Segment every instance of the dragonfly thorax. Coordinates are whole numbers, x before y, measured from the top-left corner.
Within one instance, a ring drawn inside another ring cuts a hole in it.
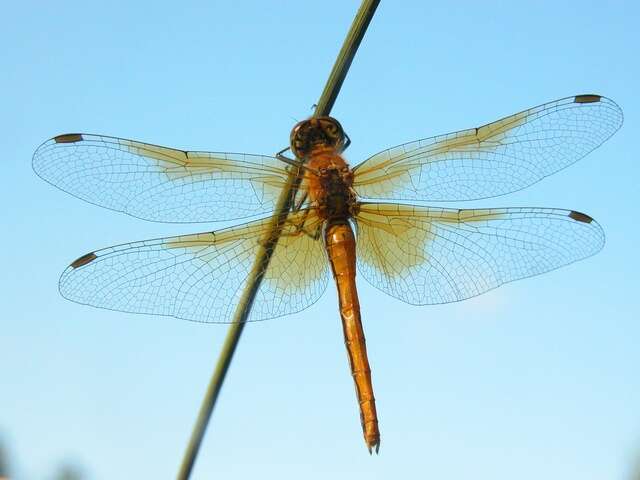
[[[308,164],[312,172],[308,176],[311,199],[318,209],[319,216],[326,219],[333,218],[344,218],[352,216],[352,210],[357,201],[353,187],[353,172],[341,156],[326,147],[312,150],[311,157]]]

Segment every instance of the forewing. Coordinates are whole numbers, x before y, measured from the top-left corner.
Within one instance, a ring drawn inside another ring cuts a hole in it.
[[[395,147],[378,153],[355,168],[354,188],[361,197],[406,200],[453,201],[480,199],[502,195],[522,189],[572,164],[599,146],[619,129],[623,120],[622,110],[612,100],[596,95],[580,95],[555,101],[518,113],[481,127],[420,140]]]
[[[60,290],[63,296],[78,303],[127,312],[163,315],[207,323],[232,323],[235,309],[249,281],[257,257],[263,254],[272,230],[272,219],[266,219],[248,223],[242,226],[218,231],[130,243],[92,252],[74,261],[64,272],[60,280]],[[303,222],[305,231],[318,230],[322,222],[311,212],[302,211],[290,215],[282,228],[282,232],[257,294],[248,321],[261,320],[297,312],[307,307],[317,300],[327,286],[327,263],[322,242],[305,233],[299,228]]]
[[[205,222],[243,218],[273,211],[278,194],[286,182],[287,174],[283,163],[272,157],[244,154],[200,152],[189,152],[112,137],[84,134],[67,134],[52,138],[37,148],[33,158],[33,168],[38,175],[51,184],[85,201],[147,220],[163,222]]]
[[[505,283],[543,273],[593,255],[601,249],[604,243],[604,234],[601,228],[591,217],[575,211],[541,208],[470,209],[466,210],[444,209],[392,204],[363,203],[357,216],[357,257],[359,272],[373,285],[386,293],[411,304],[436,304],[458,301],[478,295]]]

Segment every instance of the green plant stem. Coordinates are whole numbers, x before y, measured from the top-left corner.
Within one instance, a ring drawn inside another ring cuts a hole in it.
[[[290,210],[302,177],[300,168],[290,168],[288,180],[279,197],[272,221],[272,227],[268,236],[261,241],[262,246],[257,256],[250,275],[250,280],[239,302],[222,348],[215,368],[200,409],[177,476],[177,480],[188,480],[190,475],[212,412],[252,306],[255,297],[273,254],[285,220]],[[363,0],[350,29],[318,102],[313,116],[329,115],[359,45],[378,5],[380,0]]]

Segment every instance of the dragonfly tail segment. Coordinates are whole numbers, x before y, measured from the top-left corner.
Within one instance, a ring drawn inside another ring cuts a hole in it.
[[[378,453],[380,442],[380,434],[371,378],[371,372],[367,355],[365,338],[360,315],[360,309],[355,282],[356,264],[355,236],[347,220],[331,220],[325,231],[325,243],[338,291],[340,311],[343,327],[345,343],[360,409],[360,414],[365,442],[371,455],[373,449]]]

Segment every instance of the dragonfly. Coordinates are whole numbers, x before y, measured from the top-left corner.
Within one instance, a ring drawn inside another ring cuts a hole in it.
[[[324,293],[332,273],[336,283],[345,343],[355,385],[365,443],[370,452],[380,446],[380,433],[356,285],[356,272],[382,292],[413,305],[442,304],[471,298],[509,282],[550,271],[597,253],[604,246],[604,231],[592,217],[579,211],[551,208],[439,208],[398,201],[437,202],[480,200],[521,190],[577,161],[602,144],[620,128],[624,117],[619,106],[607,97],[585,93],[550,102],[479,127],[410,142],[379,152],[351,169],[343,154],[351,141],[339,122],[331,117],[313,117],[296,124],[290,134],[290,146],[273,156],[181,150],[107,136],[74,133],[59,135],[43,143],[33,155],[34,172],[49,183],[87,202],[151,221],[182,223],[253,219],[241,225],[219,230],[128,243],[90,252],[73,261],[60,276],[59,289],[63,296],[75,302],[118,311],[170,316],[205,323],[232,323],[235,306],[247,285],[255,257],[268,243],[272,253],[247,321],[263,320],[299,312],[309,307]],[[279,239],[269,244],[274,226],[271,214],[293,170],[300,185],[292,194],[290,210],[278,221]],[[289,149],[295,158],[284,156]]]

